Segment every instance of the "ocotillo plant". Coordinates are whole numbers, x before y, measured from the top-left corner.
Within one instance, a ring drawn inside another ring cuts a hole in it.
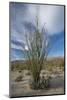
[[[27,53],[27,63],[28,61],[27,65],[28,67],[31,71],[33,79],[33,87],[36,89],[40,88],[39,87],[40,77],[40,73],[42,69],[43,65],[43,61],[45,61],[47,57],[49,50],[49,43],[48,38],[45,27],[43,26],[41,30],[40,30],[38,26],[39,26],[38,19],[37,15],[36,18],[36,28],[34,33],[30,32],[32,33],[27,35],[26,33],[26,43],[28,48]]]

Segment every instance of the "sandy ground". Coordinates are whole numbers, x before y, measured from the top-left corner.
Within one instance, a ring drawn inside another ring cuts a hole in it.
[[[10,95],[11,97],[24,96],[30,96],[41,95],[45,95],[60,94],[64,94],[64,73],[60,74],[62,73],[58,74],[51,74],[51,78],[52,77],[50,81],[50,88],[49,89],[37,90],[32,90],[29,85],[29,84],[31,77],[32,76],[28,75],[27,74],[28,71],[26,70],[24,70],[20,73],[16,71],[15,72],[11,72],[11,76],[9,77],[11,77],[10,82]],[[20,76],[18,75],[22,75],[23,76],[22,81],[18,82],[15,82],[16,77]]]

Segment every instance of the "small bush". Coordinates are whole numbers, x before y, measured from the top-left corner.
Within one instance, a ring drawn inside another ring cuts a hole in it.
[[[21,75],[19,76],[14,80],[17,82],[23,81],[22,80],[22,76]]]
[[[27,72],[26,75],[31,75],[31,72]]]
[[[23,71],[19,70],[19,74],[20,73]]]

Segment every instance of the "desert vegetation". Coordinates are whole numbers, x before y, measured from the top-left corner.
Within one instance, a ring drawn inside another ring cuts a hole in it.
[[[60,68],[63,72],[64,70],[64,58],[58,57],[60,58],[56,57],[51,57],[53,58],[47,58],[46,62],[43,63],[43,69],[45,69],[51,71],[55,68],[58,68],[59,66],[59,70]],[[11,71],[20,71],[20,72],[25,69],[27,70],[31,70],[27,67],[29,66],[26,66],[26,62],[23,60],[18,61],[20,60],[15,60],[17,61],[12,61],[11,64]],[[28,63],[28,62],[27,61],[27,63]],[[45,68],[45,66],[46,66],[46,67]]]
[[[11,64],[11,75],[10,73],[11,77],[10,75],[11,79],[11,93],[13,97],[18,96],[23,96],[27,95],[25,96],[36,95],[42,95],[57,94],[63,94],[64,92],[64,58],[58,57],[60,58],[52,57],[54,58],[50,58],[46,60],[46,64],[44,61],[43,66],[43,67],[40,73],[40,77],[41,77],[39,82],[39,86],[36,90],[36,88],[34,88],[33,80],[31,79],[33,79],[31,71],[26,64],[26,62],[22,60],[20,61],[12,61]]]
[[[25,34],[26,37],[26,44],[27,44],[28,50],[26,57],[27,58],[26,61],[28,62],[26,64],[30,70],[32,75],[32,77],[33,79],[32,79],[32,84],[31,85],[33,85],[33,87],[34,89],[39,89],[41,86],[42,83],[44,83],[47,84],[47,82],[46,82],[45,78],[43,77],[43,80],[41,79],[40,74],[43,67],[43,62],[46,61],[47,58],[47,55],[48,55],[50,49],[49,48],[50,45],[49,45],[49,40],[48,40],[48,37],[46,33],[46,29],[44,28],[44,26],[42,27],[42,29],[39,29],[39,20],[38,20],[38,16],[36,16],[36,26],[35,27],[36,27],[35,32],[32,34],[32,32],[28,34]],[[40,80],[44,81],[43,80],[45,80],[45,82],[42,82],[41,84]],[[47,80],[49,80],[49,78]],[[47,85],[48,86],[48,85]]]

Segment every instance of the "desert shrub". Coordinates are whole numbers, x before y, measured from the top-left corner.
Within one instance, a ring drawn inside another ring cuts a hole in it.
[[[19,73],[23,72],[21,71],[23,70],[19,70]]]
[[[52,72],[53,70],[53,66],[50,66],[49,64],[48,69],[48,70]]]
[[[33,88],[38,89],[40,86],[40,74],[43,67],[43,62],[46,61],[47,56],[49,51],[49,44],[48,37],[46,33],[46,28],[45,30],[44,25],[40,31],[39,28],[38,16],[36,16],[36,20],[35,31],[33,34],[31,33],[27,35],[26,33],[25,35],[26,39],[26,43],[28,48],[26,58],[28,59],[26,61],[28,62],[26,64],[28,68],[29,70],[30,68],[31,74],[33,78],[32,85],[33,83]]]
[[[26,65],[26,61],[20,60],[22,61],[15,61],[11,62],[11,69],[10,70],[12,71],[19,70],[17,71],[21,70],[21,71],[25,69],[28,69]]]
[[[25,74],[27,75],[31,75],[31,72],[29,71]]]
[[[14,80],[17,82],[23,81],[22,80],[23,77],[21,75],[19,76]]]

